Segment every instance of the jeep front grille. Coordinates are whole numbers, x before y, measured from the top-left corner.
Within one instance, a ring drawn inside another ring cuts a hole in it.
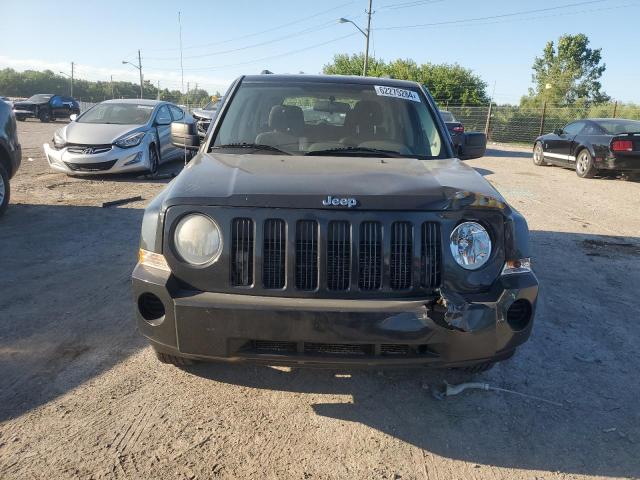
[[[256,289],[337,293],[359,291],[372,294],[378,291],[403,292],[434,289],[441,285],[441,248],[440,227],[437,222],[422,222],[400,221],[385,223],[374,221],[351,222],[346,220],[303,219],[290,221],[280,218],[269,218],[257,221],[247,218],[234,218],[231,222],[230,274],[232,287],[252,287]],[[254,253],[254,241],[259,246]]]

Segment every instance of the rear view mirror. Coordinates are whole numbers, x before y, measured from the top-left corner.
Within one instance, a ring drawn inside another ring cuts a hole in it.
[[[200,139],[198,135],[195,123],[185,122],[171,122],[171,141],[174,146],[187,149],[188,150],[198,150],[200,143]]]
[[[487,140],[485,134],[481,132],[466,132],[464,135],[463,141],[459,151],[459,159],[464,160],[473,159],[482,157],[485,153]]]
[[[75,122],[78,116],[77,114],[71,114],[69,118],[71,122]]]

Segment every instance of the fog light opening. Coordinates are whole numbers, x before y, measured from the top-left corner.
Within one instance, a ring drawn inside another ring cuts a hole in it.
[[[140,314],[146,321],[152,325],[158,325],[163,321],[165,314],[165,308],[163,302],[155,295],[151,293],[143,293],[138,299],[138,309]]]
[[[528,325],[531,319],[532,313],[532,308],[530,303],[526,300],[521,299],[514,302],[507,311],[507,322],[513,330],[518,331],[525,329]]]

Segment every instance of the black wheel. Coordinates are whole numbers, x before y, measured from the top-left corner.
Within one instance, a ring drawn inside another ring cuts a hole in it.
[[[9,177],[4,167],[0,163],[0,217],[2,217],[8,205],[10,197],[10,190]]]
[[[592,178],[597,172],[591,155],[587,149],[582,149],[584,150],[579,151],[576,159],[576,163],[575,167],[576,173],[580,178]]]
[[[22,116],[16,116],[16,118],[17,120],[22,122],[26,120],[26,117]]]
[[[152,175],[156,175],[158,171],[159,165],[159,158],[158,151],[155,145],[152,144],[149,148],[149,173]]]
[[[533,152],[533,163],[538,166],[541,166],[548,165],[544,159],[544,152],[542,144],[539,142],[537,142],[534,147]]]
[[[41,109],[38,114],[38,117],[40,121],[44,123],[48,123],[51,119],[51,117],[50,113],[48,109]]]
[[[472,374],[476,374],[484,372],[489,370],[494,367],[496,362],[491,361],[487,361],[476,364],[463,367],[456,368],[456,370],[466,373]]]
[[[163,363],[170,364],[178,367],[182,367],[192,365],[195,363],[193,360],[183,357],[168,354],[156,351],[156,355],[159,361]]]

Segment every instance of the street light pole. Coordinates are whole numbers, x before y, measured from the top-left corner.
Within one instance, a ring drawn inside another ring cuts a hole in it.
[[[337,21],[340,23],[350,23],[362,33],[365,37],[365,50],[364,55],[363,76],[366,76],[368,71],[369,48],[370,30],[371,26],[372,4],[372,0],[369,0],[369,7],[367,13],[368,17],[367,22],[367,27],[366,31],[359,27],[356,23],[351,20],[345,18],[341,18]]]
[[[74,62],[71,62],[71,82],[70,95],[73,99],[73,95],[74,77]]]
[[[140,50],[138,50],[138,65],[136,65],[128,61],[123,60],[121,64],[128,64],[138,69],[139,70],[140,86],[140,97],[142,100],[143,96],[143,76],[142,72],[141,55]]]

